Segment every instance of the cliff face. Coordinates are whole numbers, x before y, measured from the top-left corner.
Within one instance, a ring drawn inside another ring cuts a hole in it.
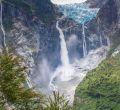
[[[118,29],[119,29],[120,15],[120,11],[119,4],[120,4],[119,0],[102,0],[104,1],[98,0],[88,0],[88,1],[91,5],[93,7],[100,7],[100,10],[96,19],[90,22],[97,22],[98,18],[100,21],[101,29],[105,31],[106,31],[106,33],[112,32],[110,33],[112,33]]]
[[[48,38],[50,35],[50,39],[53,39],[51,42],[55,42],[54,41],[54,38],[51,38],[52,34],[57,32],[56,31],[54,24],[57,15],[55,6],[48,0],[42,0],[44,1],[38,0],[20,0],[22,1],[16,0],[6,0],[2,3],[3,5],[3,23],[6,35],[5,34],[7,47],[10,47],[10,51],[11,50],[15,53],[20,55],[24,57],[26,65],[30,68],[29,73],[32,73],[32,71],[35,66],[35,62],[39,53],[40,51],[40,45],[42,45],[41,46],[43,50],[44,44],[40,44],[40,43],[41,40],[39,39],[43,39],[42,41],[48,42],[50,40],[45,38]],[[2,49],[3,35],[2,30],[0,30],[0,46]],[[54,30],[51,32],[52,28]],[[49,50],[49,48],[46,49]],[[45,37],[40,37],[43,36]]]
[[[118,21],[118,28],[120,28],[120,1],[119,0],[115,0],[115,3],[117,7],[117,14],[118,16],[117,15]]]
[[[111,0],[110,0],[107,2],[106,3],[101,9],[98,15],[98,16],[101,20],[101,24],[103,24],[102,28],[107,30],[111,29],[109,30],[114,29],[119,27],[119,22],[118,24],[119,20],[119,7],[117,7],[117,3],[118,5],[117,1]]]
[[[51,74],[50,75],[51,70],[53,72],[57,66],[61,63],[60,60],[60,43],[59,34],[56,28],[56,22],[60,14],[58,11],[57,7],[50,2],[50,0],[5,0],[3,3],[3,23],[5,28],[6,36],[6,42],[8,47],[17,54],[18,54],[24,57],[26,65],[30,68],[29,70],[30,76],[33,82],[38,88],[45,87],[47,88],[49,83]],[[119,4],[120,4],[119,0],[89,0],[87,1],[91,6],[92,7],[99,7],[100,9],[99,13],[98,13],[97,17],[96,17],[85,25],[85,32],[86,36],[87,50],[88,52],[95,49],[102,46],[101,45],[101,44],[105,46],[107,45],[107,37],[111,34],[113,35],[119,27],[120,21],[120,9]],[[75,59],[75,58],[79,59],[83,57],[83,30],[82,25],[79,24],[71,19],[67,18],[65,18],[60,22],[60,26],[64,33],[68,48],[70,58],[72,63]],[[72,40],[76,40],[75,45],[69,45],[70,38],[74,38],[76,38]],[[0,29],[0,42],[2,42],[2,32]],[[0,43],[0,47],[2,48],[2,43]],[[80,71],[86,71],[84,69]],[[75,35],[75,37],[70,36]]]
[[[15,30],[17,22],[22,26],[27,28],[28,32],[23,35],[23,39],[26,35],[26,41],[31,41],[25,44],[27,44],[29,48],[30,45],[33,51],[35,51],[37,47],[37,54],[39,50],[42,54],[37,56],[41,57],[40,58],[40,59],[44,56],[46,56],[48,60],[51,60],[51,58],[55,53],[56,57],[50,62],[55,66],[57,66],[57,63],[61,61],[57,60],[59,59],[59,50],[60,50],[58,33],[55,26],[56,24],[56,18],[60,15],[57,10],[57,7],[50,2],[50,0],[43,0],[45,1],[39,0],[28,0],[22,1],[16,0],[12,0],[10,1],[8,0],[4,2],[3,10],[3,14],[4,20],[3,18],[4,25],[6,29],[6,35],[8,42],[9,47],[16,47],[17,41],[14,43],[8,36],[14,31],[11,30]],[[114,32],[112,31],[119,27],[119,1],[117,0],[102,0],[104,1],[96,0],[89,0],[86,2],[90,3],[91,7],[100,7],[100,10],[97,17],[87,24],[86,35],[87,35],[88,51],[93,48],[93,50],[96,46],[99,47],[99,43],[95,42],[97,43],[95,46],[91,46],[90,38],[93,37],[90,35],[99,36],[101,33],[103,36],[103,40],[105,36],[104,33]],[[77,45],[77,50],[80,57],[82,56],[82,41],[81,43],[82,35],[82,27],[72,20],[71,20],[67,18],[60,23],[60,24],[63,29],[68,29],[64,31],[64,34],[66,34],[66,36],[70,36],[70,35],[75,33],[78,37],[80,42]],[[22,32],[22,27],[17,27],[20,33],[21,30]],[[71,25],[75,25],[75,27],[71,28],[67,28],[71,26]],[[98,28],[100,28],[100,32],[98,32]],[[51,53],[51,57],[49,56],[49,53]],[[23,45],[26,43],[21,43]],[[32,37],[27,37],[27,36],[31,36]],[[27,33],[31,33],[30,35]],[[10,41],[11,40],[11,43],[9,43]],[[17,39],[17,37],[14,38]]]

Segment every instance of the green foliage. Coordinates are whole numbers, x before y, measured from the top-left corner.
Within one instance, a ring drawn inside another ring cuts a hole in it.
[[[120,110],[120,55],[118,55],[114,58],[108,58],[104,61],[95,69],[88,73],[88,74],[84,80],[80,84],[77,88],[75,96],[74,106],[75,110]]]
[[[0,106],[0,110],[4,110],[6,109],[2,106]]]
[[[47,108],[46,106],[45,110],[71,110],[68,104],[69,102],[70,101],[66,101],[64,98],[64,96],[59,94],[59,92],[53,92],[53,96],[50,96],[47,100],[47,106],[46,104]]]
[[[24,66],[22,67],[19,62],[20,62],[20,59],[15,56],[14,56],[11,54],[4,54],[0,55],[0,80],[1,78],[0,83],[0,91],[7,97],[9,101],[13,102],[19,100],[19,97],[18,98],[17,95],[19,96],[19,94],[21,94],[21,91],[18,90],[22,88],[21,84],[22,86],[21,82],[23,82],[25,78],[25,76],[24,76],[26,68]],[[13,85],[14,87],[14,88],[12,87]]]
[[[19,57],[9,53],[3,53],[1,54],[0,55],[0,94],[4,97],[3,101],[5,100],[7,101],[3,103],[9,103],[14,104],[17,109],[18,110],[36,110],[38,108],[42,108],[43,96],[39,94],[38,94],[31,89],[27,89],[25,86],[25,82],[26,80],[25,76],[27,69],[23,64],[22,61],[23,60]]]

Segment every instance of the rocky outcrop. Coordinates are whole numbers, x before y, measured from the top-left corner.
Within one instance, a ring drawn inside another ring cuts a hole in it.
[[[85,2],[90,4],[90,7],[94,7],[95,9],[95,7],[100,8],[104,6],[102,5],[105,5],[108,0],[88,0]]]

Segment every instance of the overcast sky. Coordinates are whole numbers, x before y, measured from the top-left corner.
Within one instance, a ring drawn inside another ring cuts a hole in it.
[[[81,3],[86,1],[88,0],[50,0],[55,4],[68,4],[77,3]]]

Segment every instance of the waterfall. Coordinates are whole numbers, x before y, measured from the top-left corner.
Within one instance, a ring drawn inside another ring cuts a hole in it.
[[[98,23],[98,31],[100,38],[100,46],[102,46],[103,45],[102,38],[100,30],[100,20],[99,17],[97,21]]]
[[[64,36],[63,32],[59,26],[59,22],[57,20],[56,26],[57,30],[58,30],[60,35],[59,35],[61,42],[60,40],[61,49],[61,53],[60,51],[61,55],[61,62],[63,67],[68,67],[69,65],[69,61],[68,52],[66,44],[64,37]]]
[[[3,33],[3,43],[2,41],[3,45],[3,48],[6,48],[5,36],[5,32],[3,24],[3,18],[2,20],[3,16],[3,9],[2,0],[0,0],[0,5],[1,9],[0,14],[0,26]]]
[[[103,45],[102,40],[102,36],[100,34],[100,46],[102,46]]]
[[[82,27],[83,31],[82,33],[83,35],[83,56],[86,57],[87,53],[87,49],[86,38],[85,31],[85,27],[83,23]]]
[[[26,74],[26,81],[29,88],[32,88],[33,87],[29,76],[30,75]]]
[[[57,86],[56,88],[55,84],[53,84],[54,79],[56,78],[61,81],[66,81],[70,80],[73,73],[73,70],[69,62],[69,59],[67,47],[65,40],[63,31],[62,30],[59,26],[59,21],[57,21],[56,26],[57,31],[58,29],[60,36],[59,34],[60,42],[60,46],[61,50],[60,51],[61,61],[61,65],[57,68],[50,81],[49,85],[52,90],[56,90]]]

